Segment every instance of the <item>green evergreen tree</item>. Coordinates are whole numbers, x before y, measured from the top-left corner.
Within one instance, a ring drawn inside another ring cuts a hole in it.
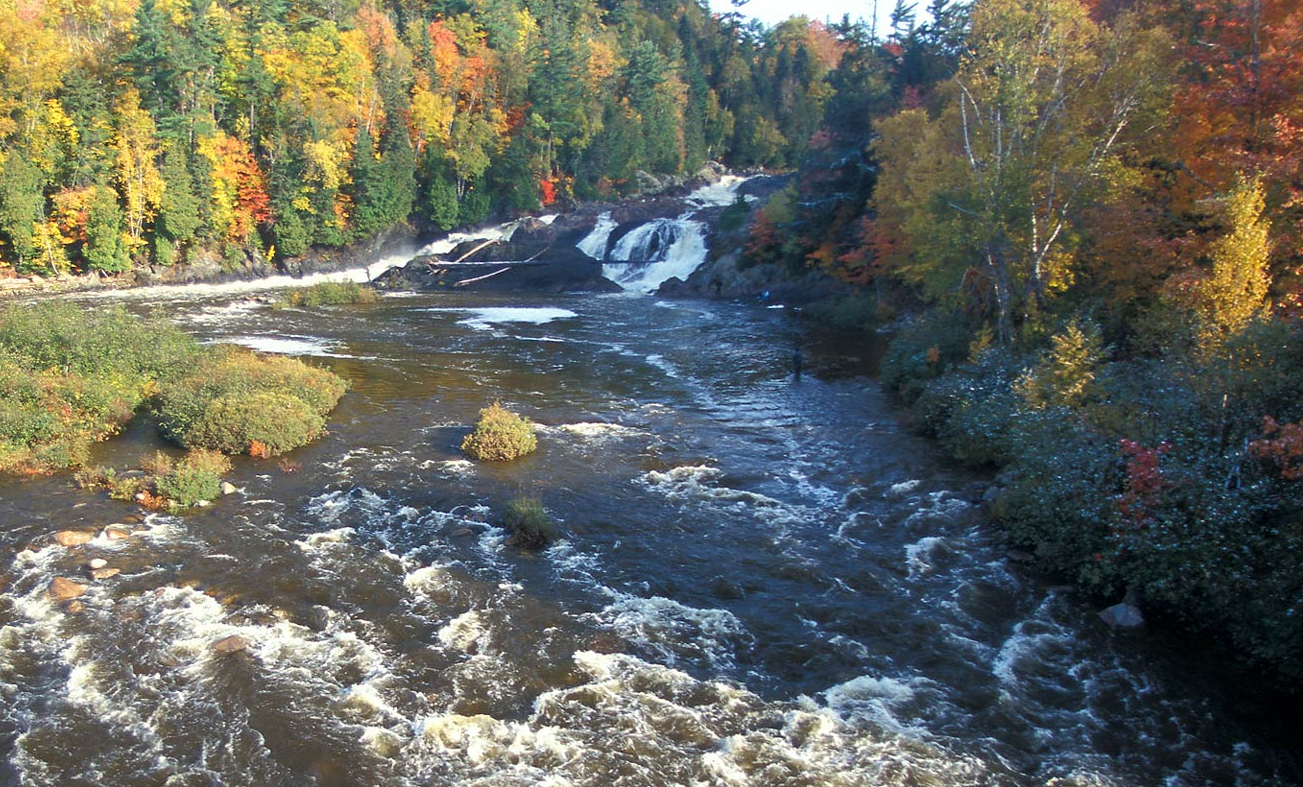
[[[141,105],[150,112],[160,128],[173,128],[179,121],[175,107],[180,95],[179,75],[177,59],[182,43],[157,6],[156,0],[141,0],[136,12],[133,29],[134,45],[120,58],[141,96]]]
[[[118,203],[116,193],[108,186],[102,183],[96,186],[88,211],[85,230],[86,238],[82,251],[82,256],[89,270],[111,274],[125,271],[130,268],[130,261],[123,237],[123,213]]]
[[[438,228],[447,231],[459,225],[460,212],[457,189],[447,163],[440,152],[430,148],[426,154],[423,168],[424,192],[422,207],[425,217]]]
[[[155,224],[156,232],[163,236],[174,245],[184,245],[193,240],[201,226],[200,201],[196,195],[185,151],[179,143],[174,143],[165,150],[162,172],[165,187]]]
[[[43,219],[42,210],[44,202],[40,172],[20,151],[14,150],[0,158],[0,238],[6,241],[13,255],[16,269],[27,271],[32,269],[38,251],[33,235],[34,224]]]

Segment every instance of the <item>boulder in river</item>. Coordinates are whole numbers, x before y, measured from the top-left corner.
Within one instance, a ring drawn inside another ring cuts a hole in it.
[[[121,568],[100,567],[102,568],[98,568],[92,569],[90,573],[93,580],[102,580],[110,578],[121,573]]]
[[[249,645],[248,641],[238,635],[231,635],[215,641],[212,645],[213,650],[222,655],[227,655],[245,650]]]
[[[1112,628],[1136,628],[1144,625],[1144,618],[1139,608],[1124,602],[1106,608],[1099,613],[1101,619]]]
[[[102,569],[107,566],[107,561],[103,558],[95,558],[87,562],[87,567],[92,570]]]
[[[238,491],[237,487],[229,482],[223,481],[219,487],[222,495],[229,495],[234,494]]]
[[[64,601],[76,598],[86,593],[87,589],[84,585],[69,579],[62,577],[57,577],[52,580],[48,589],[49,596],[57,601]]]
[[[62,530],[55,533],[54,539],[58,545],[65,547],[69,547],[82,545],[91,541],[95,536],[94,531],[80,530]]]

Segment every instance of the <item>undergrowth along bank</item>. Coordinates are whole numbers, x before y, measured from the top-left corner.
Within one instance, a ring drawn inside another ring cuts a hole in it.
[[[936,309],[897,333],[884,359],[880,380],[911,408],[917,427],[967,465],[1000,471],[1001,486],[992,513],[1017,544],[1036,550],[1042,565],[1106,599],[1139,590],[1146,608],[1223,639],[1250,667],[1271,673],[1283,686],[1297,688],[1303,679],[1303,429],[1296,424],[1303,415],[1303,331],[1292,321],[1264,316],[1214,346],[1199,346],[1198,339],[1150,353],[1111,346],[1101,328],[1082,318],[1066,322],[1054,332],[1009,348],[994,345],[990,332],[961,314]]]

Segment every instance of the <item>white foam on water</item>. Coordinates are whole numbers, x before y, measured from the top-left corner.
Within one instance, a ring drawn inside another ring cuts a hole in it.
[[[305,552],[316,550],[331,545],[348,543],[356,533],[355,527],[341,527],[321,532],[315,533],[295,542],[298,547]]]
[[[762,494],[719,485],[718,481],[724,474],[718,468],[702,465],[677,466],[667,471],[649,471],[637,480],[640,484],[674,502],[706,502],[731,506],[770,508],[788,510],[789,506],[774,498]]]
[[[393,724],[405,721],[405,717],[385,699],[375,681],[347,686],[338,701],[340,707],[379,723]]]
[[[78,293],[78,298],[108,300],[123,299],[153,301],[204,299],[226,296],[258,293],[285,289],[302,288],[328,282],[344,282],[367,283],[387,270],[405,265],[415,256],[408,251],[381,258],[365,266],[299,276],[279,275],[250,280],[174,285],[156,285],[125,289],[108,289]],[[219,319],[220,315],[214,312],[213,319]],[[238,316],[240,312],[236,310],[233,315]]]
[[[241,300],[225,304],[217,305],[206,305],[185,317],[183,321],[190,324],[204,326],[228,324],[242,318],[250,316],[253,312],[266,308],[265,304],[255,300]]]
[[[603,276],[618,284],[626,291],[644,294],[651,294],[671,278],[685,280],[706,260],[705,224],[692,218],[702,208],[724,206],[735,203],[737,188],[747,179],[737,176],[726,176],[714,183],[699,187],[684,199],[687,210],[675,219],[662,218],[654,219],[626,233],[603,258],[596,256],[598,226],[582,243],[590,243],[594,252],[584,251],[591,256],[617,264],[603,265]],[[610,233],[600,240],[602,248],[606,247]]]
[[[675,220],[660,219],[636,229],[622,237],[608,255],[612,263],[603,266],[603,276],[615,282],[627,291],[648,294],[655,292],[662,284],[672,278],[684,280],[705,261],[707,252],[705,237],[705,224],[682,217]],[[644,249],[656,233],[673,235],[672,240],[654,255],[649,255]],[[625,260],[632,260],[637,264],[626,264]]]
[[[917,695],[913,683],[885,676],[877,677],[865,675],[834,686],[822,692],[826,705],[842,719],[852,723],[872,722],[900,733],[928,737],[929,733],[921,722],[912,724],[903,716],[916,701]]]
[[[939,536],[927,536],[916,542],[905,546],[906,566],[910,577],[917,578],[931,574],[934,568],[933,561],[935,555],[948,548],[949,543],[946,538]]]
[[[392,759],[400,755],[402,747],[405,741],[402,737],[387,728],[374,726],[365,726],[359,740],[377,755],[388,759]]]
[[[721,207],[733,204],[736,200],[736,193],[738,188],[750,178],[726,174],[716,182],[702,186],[690,193],[684,200],[689,203],[701,207]],[[754,201],[755,197],[747,196],[747,202]]]
[[[469,652],[474,645],[477,649],[482,648],[482,643],[486,638],[488,632],[483,618],[478,610],[470,610],[455,618],[438,631],[439,641],[446,647]]]
[[[337,344],[325,339],[313,337],[273,336],[241,335],[239,336],[223,338],[221,342],[243,346],[260,352],[283,355],[304,355],[324,357],[350,358],[354,356],[334,352]]]
[[[451,459],[438,462],[437,466],[443,475],[454,477],[460,477],[469,475],[474,473],[475,469],[475,465],[472,461],[464,459]]]
[[[889,488],[889,493],[894,496],[903,496],[914,491],[920,486],[921,482],[919,479],[912,479],[892,484]]]
[[[621,637],[644,647],[664,663],[671,666],[683,661],[719,668],[734,666],[737,651],[753,644],[753,638],[738,619],[729,610],[695,608],[661,596],[645,597],[616,593],[616,600],[598,613],[598,619]]]
[[[663,355],[657,354],[650,354],[645,356],[645,359],[649,364],[665,373],[668,376],[672,378],[680,378],[681,376],[678,370],[675,366],[665,359]]]
[[[549,430],[563,431],[569,435],[600,445],[613,441],[639,437],[648,435],[643,430],[614,423],[596,422],[578,422],[549,427]]]
[[[510,324],[521,324],[544,325],[558,320],[576,318],[578,314],[568,309],[553,307],[494,307],[472,308],[436,307],[421,310],[428,312],[464,313],[470,315],[457,323],[481,330],[491,330],[495,325]]]
[[[443,238],[434,241],[421,248],[414,256],[441,256],[449,254],[459,245],[466,242],[492,240],[509,240],[519,226],[520,221],[513,221],[504,224],[468,231],[451,233]]]
[[[581,552],[569,539],[561,539],[549,546],[544,553],[552,567],[555,575],[560,581],[576,582],[588,587],[601,586],[599,578],[603,568],[600,558],[595,553]]]

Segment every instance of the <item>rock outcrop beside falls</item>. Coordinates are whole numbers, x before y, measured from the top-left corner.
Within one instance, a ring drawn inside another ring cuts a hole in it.
[[[686,199],[695,188],[719,182],[724,169],[717,167],[704,170],[694,179],[679,178],[655,184],[655,193],[618,203],[592,203],[545,220],[529,217],[520,220],[506,237],[487,243],[483,240],[467,240],[444,254],[418,256],[403,268],[392,270],[376,278],[375,285],[383,290],[438,290],[452,288],[475,290],[525,290],[541,292],[590,292],[619,291],[621,287],[603,276],[603,262],[579,250],[578,246],[601,220],[615,223],[606,248],[613,250],[621,238],[655,219],[674,219],[697,207]],[[704,208],[702,212],[717,211],[721,208]]]
[[[618,203],[592,203],[545,220],[529,217],[522,219],[499,240],[469,239],[443,254],[419,256],[403,268],[389,271],[377,278],[374,285],[383,290],[423,291],[449,289],[552,292],[602,292],[622,289],[604,275],[604,265],[632,264],[629,275],[616,266],[613,276],[632,288],[672,297],[764,298],[790,304],[802,304],[845,293],[845,285],[825,273],[779,265],[745,265],[741,251],[749,231],[749,221],[728,230],[721,229],[719,218],[729,206],[719,203],[719,194],[703,199],[695,189],[721,182],[723,169],[707,169],[696,178],[661,184],[657,193]],[[755,205],[762,204],[787,183],[791,176],[758,176],[742,182],[735,192]],[[686,259],[698,253],[704,257],[695,271],[678,278],[662,279],[678,270],[691,270],[699,261]],[[599,224],[609,229],[609,235],[599,234],[586,243],[588,254],[578,248]],[[659,221],[664,237],[649,232],[637,233]],[[668,248],[686,234],[693,235],[682,244]]]
[[[706,261],[685,279],[673,278],[663,283],[657,291],[658,295],[683,298],[760,298],[779,303],[799,305],[845,295],[847,288],[845,284],[822,271],[802,268],[798,270],[783,264],[747,264],[742,251],[748,240],[751,219],[730,231],[720,228],[718,218],[722,208],[708,208],[698,215],[706,221],[709,252]],[[754,218],[757,206],[763,204],[790,181],[790,176],[758,177],[748,181],[738,190],[744,197],[755,200],[749,217]]]
[[[449,289],[462,289],[487,291],[588,292],[619,291],[619,286],[602,276],[602,263],[588,257],[573,247],[545,246],[540,256],[529,255],[518,259],[503,257],[496,260],[468,260],[461,262],[451,262],[430,256],[419,256],[405,266],[392,269],[377,277],[373,283],[376,288],[389,291],[425,291]]]

